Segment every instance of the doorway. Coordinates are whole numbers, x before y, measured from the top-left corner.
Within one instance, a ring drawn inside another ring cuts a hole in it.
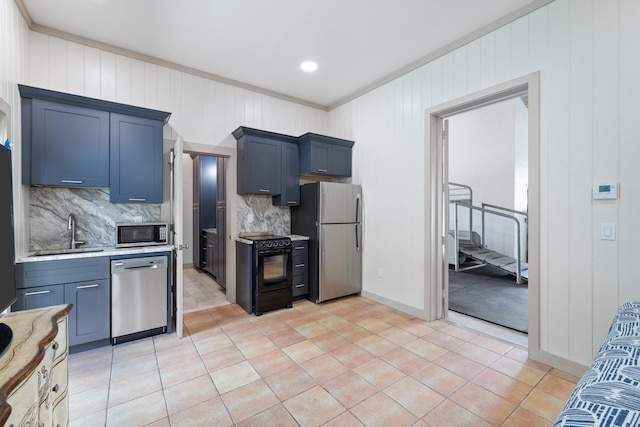
[[[227,234],[226,202],[226,177],[229,159],[224,156],[192,152],[185,152],[183,156],[184,236],[190,243],[184,255],[183,312],[188,313],[228,304],[226,293],[226,243],[225,238]]]
[[[425,276],[429,282],[425,289],[425,319],[436,319],[447,318],[449,311],[449,289],[448,234],[449,200],[448,175],[447,124],[446,119],[456,114],[528,93],[527,125],[528,206],[528,324],[527,347],[530,355],[536,355],[540,352],[539,319],[540,308],[539,293],[539,253],[540,165],[539,142],[540,116],[540,73],[536,72],[522,77],[434,107],[426,111],[426,129],[427,147],[425,160],[430,169],[425,178],[427,213],[427,222],[425,244]]]
[[[524,334],[528,333],[527,206],[528,164],[527,159],[527,95],[522,94],[517,96],[452,115],[447,118],[447,143],[449,202],[448,231],[448,254],[449,272],[448,292],[449,310],[498,325]]]

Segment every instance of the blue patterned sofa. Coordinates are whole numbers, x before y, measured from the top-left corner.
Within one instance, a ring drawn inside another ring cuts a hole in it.
[[[615,316],[606,340],[595,356],[589,370],[583,375],[568,399],[564,408],[557,418],[554,427],[567,426],[575,427],[590,426],[640,426],[640,302],[630,302],[622,305]]]

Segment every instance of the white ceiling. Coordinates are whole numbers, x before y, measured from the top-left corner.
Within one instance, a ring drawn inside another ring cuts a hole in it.
[[[201,72],[314,105],[330,108],[420,64],[449,48],[470,39],[552,0],[54,0],[15,0],[26,8],[34,30],[52,33],[61,32],[94,42],[108,45],[193,69]],[[299,69],[299,64],[306,60],[315,60],[319,66],[317,71],[308,75]]]

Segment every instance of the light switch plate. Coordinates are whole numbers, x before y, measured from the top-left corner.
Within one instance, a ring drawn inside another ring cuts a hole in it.
[[[604,240],[616,240],[616,224],[614,223],[601,223],[601,239]]]

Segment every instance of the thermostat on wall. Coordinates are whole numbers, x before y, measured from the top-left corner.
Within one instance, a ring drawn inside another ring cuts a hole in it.
[[[617,184],[598,184],[593,186],[593,200],[606,199],[617,199]]]

